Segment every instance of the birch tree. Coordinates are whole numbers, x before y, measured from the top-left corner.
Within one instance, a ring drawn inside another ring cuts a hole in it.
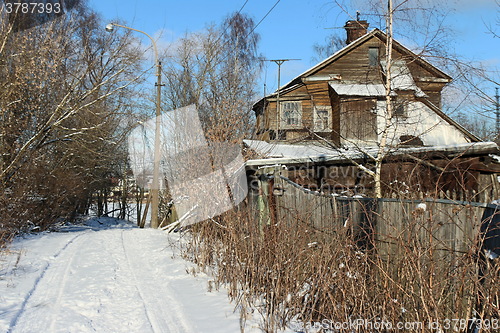
[[[380,27],[384,32],[384,39],[385,51],[382,57],[380,69],[385,89],[384,104],[383,108],[378,107],[377,112],[376,131],[377,135],[376,150],[344,137],[343,140],[367,157],[367,163],[362,164],[352,160],[355,165],[366,173],[373,181],[373,195],[378,198],[383,197],[383,164],[388,155],[407,143],[396,139],[395,134],[399,125],[395,113],[396,101],[394,97],[394,77],[404,74],[398,72],[398,68],[394,69],[394,62],[400,59],[394,59],[393,49],[395,33],[414,42],[418,46],[414,47],[414,53],[419,57],[430,60],[439,65],[444,64],[443,59],[454,59],[442,51],[448,43],[448,32],[442,23],[445,14],[436,4],[422,0],[386,0],[382,1],[371,1],[364,4],[363,12],[373,18],[372,24]],[[412,137],[422,137],[434,128],[430,127],[421,130]],[[336,5],[342,9],[346,8],[345,4],[335,1]],[[337,150],[342,154],[342,149]]]
[[[381,131],[380,142],[377,154],[374,160],[375,162],[375,170],[372,175],[374,179],[374,186],[375,198],[382,198],[382,190],[381,177],[383,161],[387,154],[387,150],[389,130],[392,124],[393,114],[393,104],[391,95],[392,89],[391,81],[392,79],[392,62],[393,40],[393,5],[392,0],[387,0],[386,31],[386,46],[385,59],[386,63],[385,86],[385,91],[386,111],[383,115],[384,122],[384,126]]]
[[[385,71],[384,75],[385,97],[385,110],[379,110],[377,117],[382,119],[382,127],[380,128],[375,124],[378,138],[376,153],[370,151],[361,145],[355,144],[356,148],[369,158],[373,164],[373,168],[357,162],[353,160],[354,164],[373,179],[374,189],[374,197],[379,198],[383,197],[382,188],[382,168],[384,160],[390,151],[391,145],[389,136],[394,125],[393,120],[392,74],[393,48],[393,30],[394,10],[392,0],[387,0],[387,5],[382,15],[385,19],[385,33],[386,37],[385,44]],[[343,8],[338,2],[336,3]],[[318,136],[316,137],[325,140]]]

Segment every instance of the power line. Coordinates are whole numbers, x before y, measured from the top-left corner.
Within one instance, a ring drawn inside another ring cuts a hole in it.
[[[264,20],[273,10],[278,4],[281,0],[277,0],[276,2],[271,8],[265,15],[257,24],[247,36],[251,34]]]
[[[224,36],[228,29],[231,24],[231,22],[234,18],[237,15],[233,15],[233,17],[228,21],[224,30],[219,36],[216,40],[216,43]],[[249,0],[246,0],[242,6],[238,11],[237,14],[241,14],[241,12],[243,9],[247,4]]]
[[[269,10],[264,16],[253,28],[245,37],[244,39],[246,40],[246,38],[252,34],[261,23],[262,23],[278,4],[281,0],[277,0],[276,2]],[[224,60],[227,56],[223,58],[220,60]],[[244,6],[239,10],[243,9]],[[227,44],[229,41],[225,43]],[[226,29],[225,32],[227,29],[226,27]],[[224,44],[223,46],[225,46]],[[248,3],[248,0],[247,1]],[[222,35],[221,36],[222,38]]]
[[[231,22],[235,15],[233,15],[233,18],[230,20],[225,24],[226,26],[219,36],[218,37],[215,42],[216,43],[224,36],[230,26],[230,24]],[[237,12],[237,14],[241,14],[242,11],[249,1],[250,0],[246,0]],[[228,41],[221,47],[223,48],[230,42]],[[203,54],[202,59],[206,57]],[[227,56],[222,59],[223,61]],[[251,34],[249,34],[245,37],[247,37]],[[162,73],[166,74],[165,72]]]
[[[256,29],[269,15],[279,3],[282,0],[277,0],[274,4],[267,12],[264,16],[253,28],[247,35],[246,34],[244,39],[245,39],[253,33]],[[217,41],[218,41],[222,38],[229,27],[229,24],[227,24],[225,29],[224,30],[216,40]],[[250,0],[246,0],[238,12],[238,13],[242,13],[241,12],[248,2]],[[229,55],[230,54],[227,54],[218,61],[220,62],[226,59]],[[225,48],[226,46],[230,41],[226,41],[221,47],[221,49]],[[210,70],[214,68],[213,67],[217,64],[212,64]],[[205,58],[204,54],[201,58]],[[204,94],[203,90],[201,93]]]
[[[244,4],[242,6],[238,12],[239,14],[241,12],[248,2],[250,0],[246,0]]]

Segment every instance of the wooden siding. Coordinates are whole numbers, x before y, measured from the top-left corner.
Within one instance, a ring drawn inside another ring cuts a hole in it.
[[[341,100],[340,111],[340,131],[341,137],[347,140],[360,140],[364,141],[375,140],[377,139],[377,117],[375,112],[372,111],[376,109],[376,99],[355,99],[353,100]]]
[[[439,108],[441,108],[442,103],[441,102],[441,92],[443,88],[445,85],[445,83],[439,82],[428,82],[420,81],[418,78],[415,80],[418,87],[427,94],[429,101]]]
[[[347,53],[329,65],[322,69],[311,75],[340,75],[343,81],[371,84],[379,84],[384,83],[384,78],[380,66],[374,67],[369,66],[369,49],[374,47],[379,48],[379,60],[384,60],[385,54],[385,44],[375,37],[372,37],[363,44]],[[405,61],[418,87],[428,94],[433,104],[439,107],[441,103],[441,91],[446,82],[432,82],[435,78],[434,74],[413,60],[414,59],[400,53],[396,50],[393,50],[393,61],[401,60]],[[431,80],[431,82],[421,81],[423,80]]]
[[[311,116],[306,115],[310,112],[311,108],[312,109],[310,97],[305,87],[300,87],[297,89],[280,95],[280,103],[288,101],[300,101],[302,105],[302,121],[303,125],[312,124],[312,120]],[[278,117],[277,116],[277,97],[267,99],[268,103],[266,108],[265,115],[267,129],[275,131],[279,125],[280,131],[282,128],[281,124],[277,124]],[[305,126],[300,126],[301,129]]]
[[[500,191],[500,186],[496,177],[500,172],[500,165],[489,161],[490,157],[467,157],[451,159],[442,158],[432,159],[421,156],[415,160],[407,157],[399,158],[393,157],[384,163],[382,171],[383,196],[391,198],[395,196],[406,199],[419,199],[423,196],[484,202],[491,202]],[[358,194],[371,195],[373,191],[373,179],[360,169],[350,164],[322,164],[314,165],[289,166],[288,171],[281,173],[301,186],[315,190],[320,190],[326,193],[347,194],[353,195]],[[363,164],[369,166],[369,158]]]
[[[329,93],[332,105],[332,140],[335,145],[340,146],[341,142],[341,138],[340,133],[341,133],[340,128],[341,121],[340,116],[340,99],[338,95],[330,88]]]
[[[369,67],[369,60],[368,51],[370,47],[379,47],[379,56],[383,58],[384,46],[377,38],[373,38],[349,52],[329,65],[313,74],[316,75],[323,75],[336,74],[340,75],[343,81],[352,81],[366,83],[381,83],[382,78],[379,67]]]

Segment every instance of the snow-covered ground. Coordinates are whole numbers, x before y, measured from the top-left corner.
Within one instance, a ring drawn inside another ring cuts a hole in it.
[[[229,301],[225,290],[208,292],[209,277],[204,274],[191,275],[186,272],[194,269],[193,265],[181,259],[169,245],[172,236],[159,230],[135,228],[133,224],[109,218],[93,218],[80,225],[62,226],[58,232],[45,232],[18,238],[6,253],[0,254],[0,332],[184,332],[240,332],[239,313]],[[247,321],[244,332],[261,332],[257,325]]]

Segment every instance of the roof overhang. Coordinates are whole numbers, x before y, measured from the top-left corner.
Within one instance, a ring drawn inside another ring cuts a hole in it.
[[[267,165],[285,165],[290,166],[316,164],[318,163],[338,165],[370,160],[370,156],[376,156],[379,147],[369,147],[362,149],[348,149],[329,147],[312,144],[310,145],[299,145],[271,144],[263,141],[251,140],[244,140],[244,144],[262,156],[269,156],[269,158],[255,159],[246,161],[246,167],[259,167]],[[425,147],[401,147],[388,149],[387,153],[387,157],[393,157],[409,155],[415,156],[424,155],[428,157],[437,156],[446,156],[452,158],[459,156],[467,156],[497,154],[499,153],[499,148],[497,144],[493,142],[474,142],[472,143]]]

